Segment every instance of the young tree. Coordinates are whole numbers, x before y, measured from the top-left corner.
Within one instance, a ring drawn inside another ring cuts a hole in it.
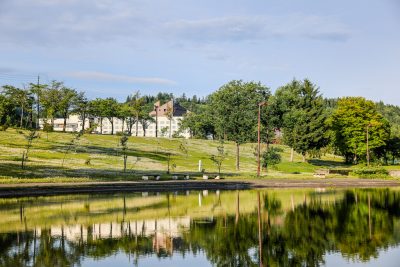
[[[32,143],[34,139],[38,138],[38,136],[35,130],[30,130],[28,134],[24,135],[24,136],[27,141],[27,143],[25,147],[25,151],[23,151],[23,153],[21,161],[21,168],[24,169],[26,165],[26,161],[28,160],[28,155],[30,150],[32,146]]]
[[[221,139],[218,146],[217,147],[217,154],[215,154],[211,155],[210,160],[217,166],[218,170],[218,174],[220,177],[221,173],[221,169],[223,161],[226,159],[227,153],[225,152],[224,145],[224,141]]]
[[[120,139],[120,144],[122,148],[122,153],[124,162],[124,166],[123,171],[126,172],[127,162],[128,156],[127,151],[128,153],[128,137],[124,134],[123,134]]]
[[[281,161],[281,157],[280,153],[284,151],[283,150],[279,148],[275,147],[270,147],[269,149],[265,151],[262,155],[262,166],[266,169],[268,169],[269,166],[273,166],[279,164]]]
[[[239,155],[240,145],[242,144],[256,139],[257,127],[257,121],[258,107],[259,103],[266,101],[270,95],[269,89],[259,83],[236,81],[235,80],[224,85],[217,91],[210,96],[210,106],[212,113],[216,130],[221,138],[233,141],[236,143],[236,169],[240,170],[240,159]]]
[[[371,150],[384,146],[388,140],[390,135],[390,124],[376,111],[376,106],[373,102],[361,97],[345,97],[340,99],[339,99],[337,108],[332,115],[330,122],[333,131],[335,135],[334,144],[345,158],[346,162],[351,163],[357,163],[360,158],[365,158],[367,154],[367,133],[368,135],[368,147]]]

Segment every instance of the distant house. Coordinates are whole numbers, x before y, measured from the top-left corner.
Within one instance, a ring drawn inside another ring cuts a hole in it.
[[[172,100],[162,105],[161,106],[159,101],[154,104],[155,109],[148,114],[155,120],[153,122],[149,122],[145,131],[143,130],[143,126],[139,121],[137,125],[138,132],[136,134],[136,122],[132,129],[132,135],[152,137],[156,137],[156,127],[158,132],[157,137],[168,137],[178,133],[181,137],[190,138],[190,133],[186,130],[179,131],[180,122],[185,114],[187,113],[187,110],[174,101]],[[88,129],[90,123],[98,125],[92,132],[102,134],[111,134],[112,130],[111,123],[107,118],[103,118],[102,123],[102,128],[100,125],[100,118],[92,118],[89,124],[89,119],[86,119],[85,125],[85,129]],[[66,132],[76,132],[82,130],[82,121],[78,115],[70,115],[67,121]],[[120,119],[114,117],[114,134],[120,132],[127,132],[128,128],[128,124]],[[54,131],[63,131],[63,123],[65,121],[61,118],[56,118],[54,121]],[[40,127],[42,130],[45,122],[42,118],[39,122]],[[171,122],[168,115],[172,113]]]
[[[171,134],[171,136],[178,132],[180,130],[179,125],[184,116],[187,112],[187,110],[174,101],[172,100],[162,105],[161,106],[159,101],[154,104],[155,109],[148,114],[154,119],[154,122],[150,123],[146,131],[146,136],[152,137],[156,137],[156,129],[157,127],[158,137],[162,136],[167,137]],[[187,130],[183,130],[179,132],[182,137],[188,138],[191,136]],[[137,136],[144,136],[143,126],[139,123],[138,131]],[[132,131],[132,135],[136,135],[136,126]],[[171,124],[168,116],[171,112],[172,113]]]

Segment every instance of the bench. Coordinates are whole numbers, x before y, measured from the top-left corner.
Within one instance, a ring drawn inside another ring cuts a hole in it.
[[[171,179],[174,180],[178,180],[182,179],[185,180],[189,180],[190,178],[191,177],[187,174],[172,174]]]
[[[148,175],[143,175],[142,178],[142,180],[159,180],[161,176],[160,174],[146,174]]]
[[[326,178],[326,174],[327,175],[329,174],[329,170],[327,169],[318,169],[320,170],[316,170],[313,176],[319,178]]]

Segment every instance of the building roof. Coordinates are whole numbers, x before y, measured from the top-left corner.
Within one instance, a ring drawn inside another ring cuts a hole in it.
[[[157,106],[158,112],[158,116],[167,116],[167,114],[172,108],[173,112],[173,116],[176,117],[180,117],[187,113],[187,110],[176,102],[172,100],[171,100],[166,103],[160,106],[160,101],[157,101],[154,105],[155,109]],[[149,113],[150,116],[156,116],[156,111],[154,110]]]

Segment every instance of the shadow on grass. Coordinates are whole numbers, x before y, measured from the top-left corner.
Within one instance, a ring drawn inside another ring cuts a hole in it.
[[[114,156],[121,156],[121,148],[116,148],[104,147],[89,145],[80,145],[75,148],[71,148],[71,152],[83,153],[96,154],[100,154]],[[164,151],[146,151],[135,149],[129,149],[127,153],[129,157],[130,156],[143,158],[147,158],[152,160],[166,162],[168,157],[168,153]],[[64,146],[53,145],[49,150],[56,151],[60,153],[64,153],[68,148],[66,145]],[[171,153],[171,156],[175,154]]]
[[[32,179],[55,178],[63,177],[70,178],[84,178],[93,179],[93,181],[130,181],[141,180],[143,175],[151,176],[160,175],[162,180],[171,180],[172,174],[178,175],[180,179],[185,175],[188,175],[192,178],[202,178],[202,173],[197,172],[179,171],[181,172],[171,171],[171,174],[167,174],[165,170],[136,170],[128,169],[125,173],[121,170],[109,169],[81,168],[73,169],[65,167],[50,165],[39,165],[41,166],[30,165],[29,160],[25,169],[21,169],[21,166],[19,162],[15,162],[0,163],[0,176],[7,178],[21,178]],[[234,177],[240,175],[233,173],[223,173],[222,177]],[[216,176],[216,173],[207,173],[212,177]]]
[[[335,168],[340,167],[349,167],[350,165],[343,162],[328,160],[315,159],[311,159],[307,161],[314,166],[329,167]]]

